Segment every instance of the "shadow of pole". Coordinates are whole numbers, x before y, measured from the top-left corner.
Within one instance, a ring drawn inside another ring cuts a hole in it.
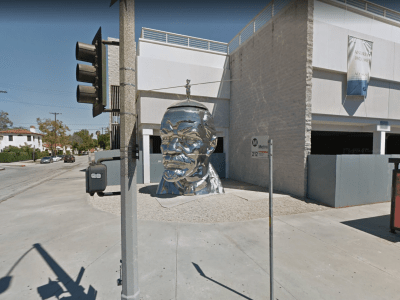
[[[201,276],[223,287],[238,295],[243,297],[244,298],[249,300],[253,300],[253,299],[246,296],[218,282],[209,277],[208,278],[197,264],[192,262],[192,263],[198,272],[200,276]]]
[[[11,283],[12,277],[13,276],[10,276],[11,273],[14,269],[20,262],[34,247],[32,247],[21,256],[14,264],[10,269],[6,275],[0,279],[0,294],[4,293],[9,287]]]
[[[82,267],[75,282],[57,263],[43,248],[40,244],[34,244],[33,246],[39,253],[50,267],[57,277],[57,281],[51,281],[49,278],[49,282],[45,285],[38,287],[37,290],[40,296],[43,300],[56,296],[59,300],[60,295],[64,293],[68,292],[72,296],[63,297],[64,299],[73,300],[95,300],[97,295],[97,291],[91,286],[90,286],[87,294],[84,293],[84,288],[80,284],[85,269]],[[63,284],[68,291],[64,292],[59,282]]]

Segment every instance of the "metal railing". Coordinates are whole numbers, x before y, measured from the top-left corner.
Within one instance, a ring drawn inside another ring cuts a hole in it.
[[[228,54],[232,53],[235,50],[243,43],[248,39],[258,30],[270,20],[277,14],[293,0],[273,0],[262,10],[228,43]]]
[[[228,43],[221,42],[215,41],[199,38],[163,31],[147,28],[142,28],[141,38],[145,39],[152,40],[164,43],[173,44],[193,48],[212,51],[224,53],[227,53]]]
[[[368,1],[362,0],[333,0],[337,2],[338,2],[361,9],[380,16],[389,19],[399,22],[400,22],[400,13],[396,11],[382,6]]]

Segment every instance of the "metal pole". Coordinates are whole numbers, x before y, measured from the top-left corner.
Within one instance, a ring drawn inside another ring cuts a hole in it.
[[[120,111],[121,119],[121,145],[120,149],[121,165],[121,241],[122,263],[122,287],[121,300],[130,299],[139,299],[140,290],[138,284],[138,252],[137,229],[137,188],[136,165],[135,151],[136,139],[136,107],[135,103],[136,97],[136,72],[135,18],[134,11],[135,5],[134,0],[120,0],[119,13],[120,11],[120,40],[119,55],[121,107]]]
[[[57,122],[56,117],[57,114],[63,114],[61,113],[51,113],[49,114],[54,114],[55,116],[55,125],[54,129],[55,137],[55,152],[56,150],[57,145],[56,142],[57,138],[56,131],[56,127],[57,125],[56,120]],[[53,154],[54,156],[54,153]]]
[[[270,261],[270,300],[274,300],[274,296],[273,273],[273,141],[271,138],[269,141],[269,239]]]

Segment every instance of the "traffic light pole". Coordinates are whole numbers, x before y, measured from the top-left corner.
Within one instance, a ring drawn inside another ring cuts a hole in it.
[[[135,149],[137,124],[135,124],[136,118],[136,72],[136,58],[134,0],[120,0],[119,12],[120,14],[120,40],[119,55],[120,77],[120,87],[121,107],[120,111],[121,123],[121,145],[120,149],[121,165],[121,241],[122,263],[122,289],[121,300],[132,299],[139,299],[140,290],[138,284],[138,247],[137,224],[137,185]]]

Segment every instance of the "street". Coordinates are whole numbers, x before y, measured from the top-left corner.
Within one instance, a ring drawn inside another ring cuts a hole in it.
[[[76,163],[65,163],[61,161],[45,164],[40,164],[40,159],[37,159],[35,163],[32,161],[27,162],[5,163],[0,163],[0,167],[5,169],[0,172],[0,202],[9,198],[10,196],[30,188],[31,187],[63,173],[78,165],[88,162],[88,156],[76,156]],[[81,166],[86,167],[86,164]]]

